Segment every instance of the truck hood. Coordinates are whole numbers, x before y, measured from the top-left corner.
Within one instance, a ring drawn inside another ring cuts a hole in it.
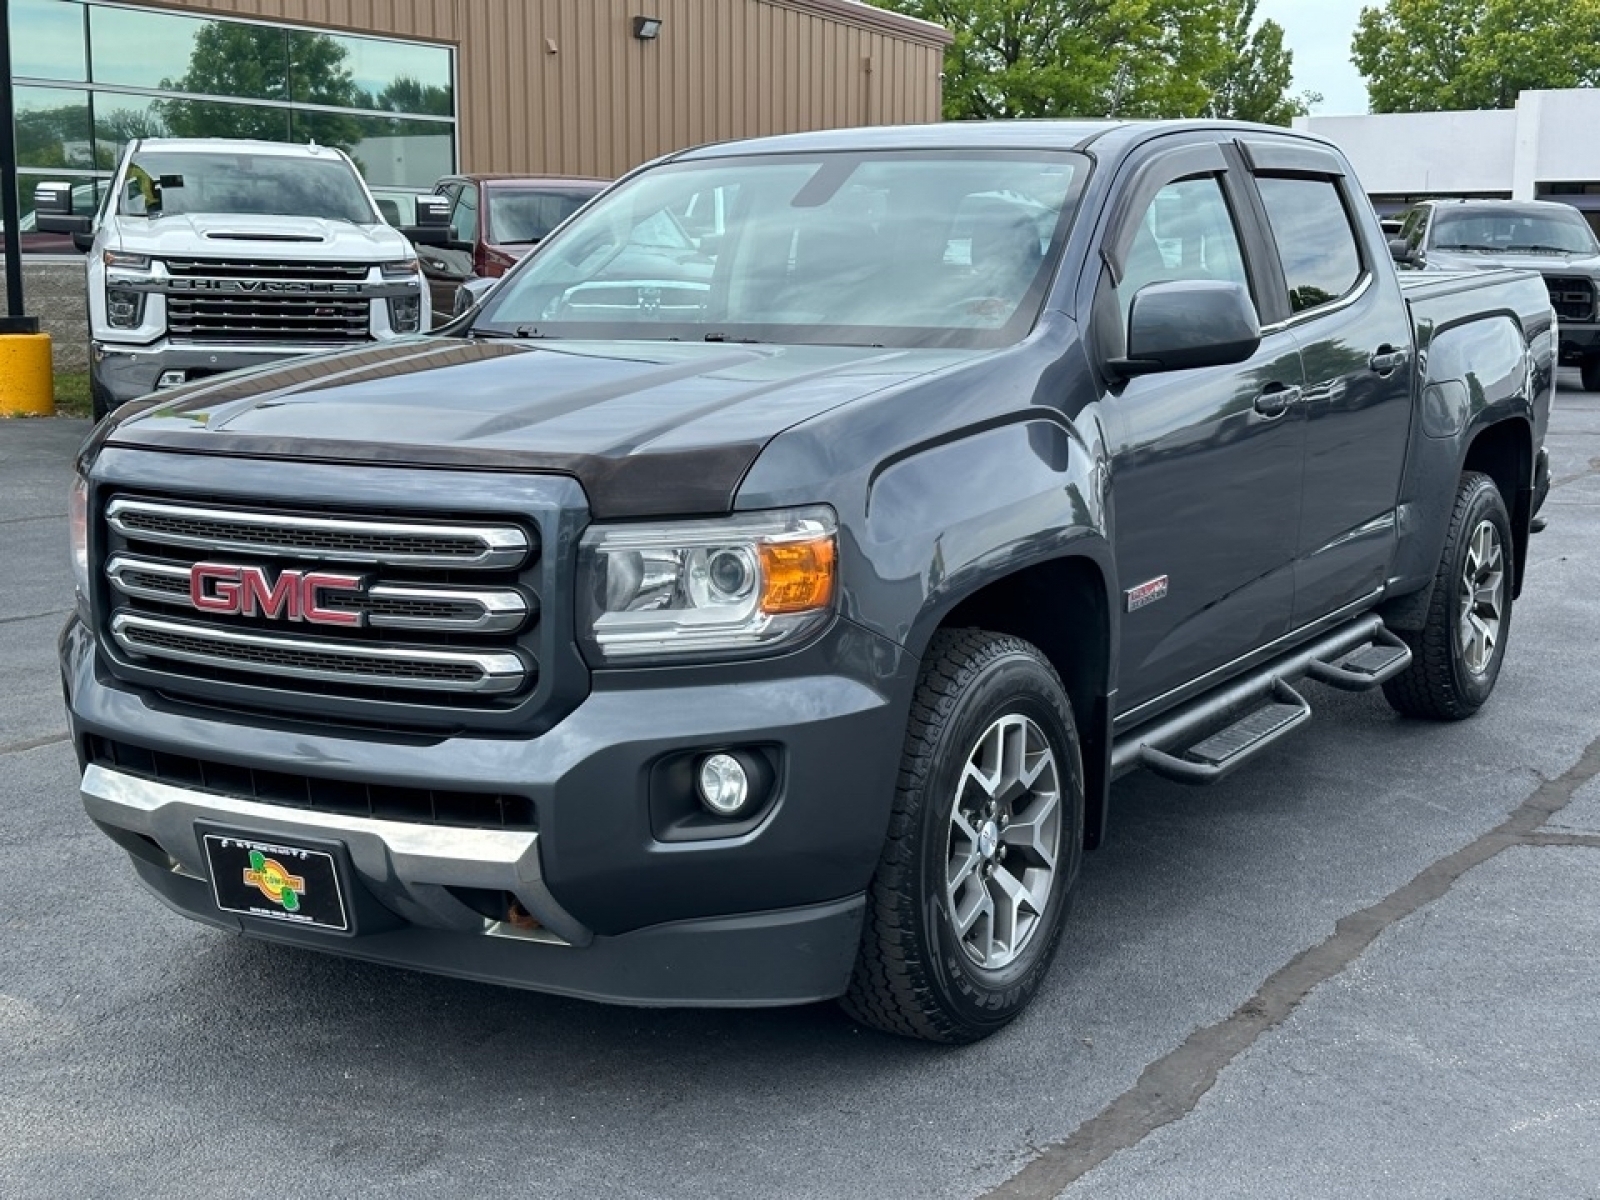
[[[159,257],[263,258],[293,261],[379,261],[413,256],[411,245],[399,231],[388,225],[357,226],[346,222],[303,217],[215,214],[184,214],[153,218],[116,216],[117,249]]]
[[[847,402],[993,351],[645,342],[620,343],[540,342],[418,337],[337,354],[297,359],[199,382],[149,398],[106,434],[109,445],[271,458],[563,473],[580,480],[596,517],[729,512],[739,483],[764,446],[783,429]]]
[[[1430,269],[1453,271],[1497,269],[1532,269],[1548,275],[1585,276],[1600,279],[1600,257],[1580,254],[1517,254],[1488,252],[1482,253],[1435,250],[1428,253],[1427,264]]]

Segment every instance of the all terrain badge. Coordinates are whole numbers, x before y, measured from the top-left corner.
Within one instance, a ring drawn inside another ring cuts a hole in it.
[[[1168,592],[1168,576],[1164,575],[1139,585],[1126,591],[1126,611],[1132,612],[1165,597]]]
[[[293,875],[278,861],[267,857],[253,848],[249,853],[250,866],[242,873],[245,884],[256,888],[268,899],[280,905],[288,912],[296,912],[300,906],[299,897],[305,893],[305,877]]]

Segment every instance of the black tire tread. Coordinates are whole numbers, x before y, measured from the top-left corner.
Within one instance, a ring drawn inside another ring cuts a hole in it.
[[[1454,617],[1451,610],[1456,557],[1454,550],[1463,535],[1468,514],[1483,488],[1498,492],[1492,477],[1480,472],[1463,472],[1438,568],[1433,583],[1431,599],[1423,628],[1419,631],[1395,631],[1412,651],[1412,663],[1403,671],[1382,685],[1387,702],[1402,715],[1432,720],[1455,721],[1471,716],[1481,705],[1460,694],[1454,676]],[[1511,588],[1507,585],[1508,605]]]
[[[915,958],[914,908],[920,903],[916,884],[918,811],[913,799],[934,768],[936,734],[947,722],[967,684],[997,658],[1020,654],[1033,658],[1054,676],[1054,669],[1036,648],[1017,637],[970,629],[938,631],[930,644],[913,701],[885,846],[868,893],[867,915],[860,954],[841,1006],[857,1021],[886,1032],[946,1044],[967,1044],[987,1035],[952,1020],[937,1002],[923,966]]]

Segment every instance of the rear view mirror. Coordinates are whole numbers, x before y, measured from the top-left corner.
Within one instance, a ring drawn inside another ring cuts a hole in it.
[[[66,182],[47,182],[36,185],[34,195],[35,225],[40,232],[74,235],[74,241],[77,245],[77,235],[89,233],[92,227],[92,215],[73,213],[73,186]]]
[[[1122,376],[1241,363],[1252,356],[1261,343],[1260,322],[1248,290],[1241,284],[1208,280],[1179,280],[1148,284],[1134,296],[1129,321],[1127,357],[1109,363],[1114,372]]]

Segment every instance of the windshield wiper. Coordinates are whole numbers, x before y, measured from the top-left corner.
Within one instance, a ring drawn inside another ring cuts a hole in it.
[[[703,339],[706,342],[719,343],[762,344],[760,339],[747,337],[731,336],[723,332],[714,331],[706,334]]]
[[[1435,245],[1434,249],[1445,251],[1460,251],[1490,253],[1503,253],[1505,248],[1493,246],[1462,244],[1448,244],[1442,243]]]
[[[1506,247],[1508,252],[1538,253],[1571,254],[1582,253],[1574,249],[1541,244],[1519,244]]]
[[[556,335],[541,332],[533,325],[522,325],[509,329],[487,326],[472,326],[466,332],[468,336],[487,339],[544,340],[559,340]]]

